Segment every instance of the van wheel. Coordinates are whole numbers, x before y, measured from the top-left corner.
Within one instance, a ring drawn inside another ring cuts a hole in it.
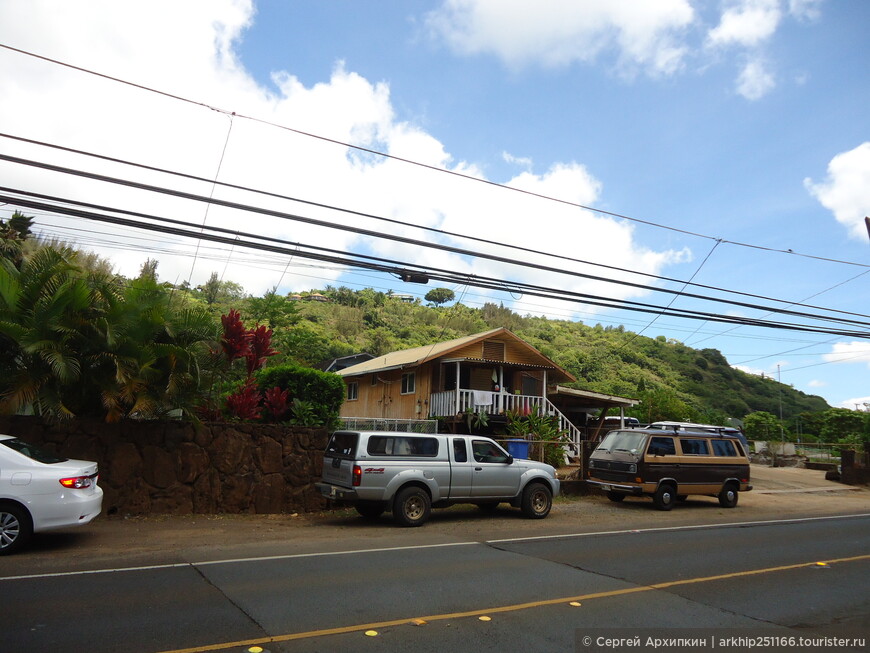
[[[626,496],[624,493],[609,491],[607,493],[607,497],[610,501],[619,503],[623,501]]]
[[[655,508],[659,510],[668,511],[672,509],[676,498],[676,492],[673,486],[669,484],[662,484],[657,489],[653,497],[653,501]]]
[[[355,510],[364,518],[368,520],[373,520],[377,519],[382,515],[386,508],[386,507],[382,502],[366,501],[362,501],[355,504]]]
[[[738,488],[732,483],[725,485],[719,494],[718,499],[721,506],[727,508],[735,508],[738,502]]]
[[[431,501],[427,492],[419,487],[411,486],[399,491],[394,499],[393,508],[393,519],[402,526],[420,526],[428,520],[431,512]]]
[[[29,513],[24,508],[12,503],[1,503],[0,508],[0,556],[13,553],[25,545],[32,535],[33,527]]]
[[[541,519],[547,516],[551,510],[552,502],[552,493],[548,487],[539,483],[531,483],[524,488],[521,500],[521,511],[526,518]]]

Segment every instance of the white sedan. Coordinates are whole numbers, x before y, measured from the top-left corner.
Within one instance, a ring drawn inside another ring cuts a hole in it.
[[[33,533],[70,527],[89,523],[100,513],[103,493],[97,483],[98,477],[97,463],[63,458],[42,451],[12,436],[0,435],[0,555],[11,553],[26,544]]]

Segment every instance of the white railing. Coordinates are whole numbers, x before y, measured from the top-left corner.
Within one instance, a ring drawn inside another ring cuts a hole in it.
[[[492,392],[486,392],[461,389],[434,393],[429,397],[429,417],[443,417],[454,416],[468,411],[485,413],[489,415],[497,415],[510,411],[525,415],[530,414],[534,408],[538,409],[539,414],[558,417],[559,429],[568,433],[575,449],[575,453],[579,452],[580,441],[584,439],[581,431],[545,397]]]

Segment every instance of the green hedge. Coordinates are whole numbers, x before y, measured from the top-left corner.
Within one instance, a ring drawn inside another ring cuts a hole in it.
[[[314,369],[291,363],[262,369],[255,374],[255,379],[261,391],[265,391],[276,386],[289,392],[289,398],[291,402],[295,399],[309,403],[319,423],[330,428],[336,427],[340,408],[345,398],[345,385],[341,377],[335,374]]]

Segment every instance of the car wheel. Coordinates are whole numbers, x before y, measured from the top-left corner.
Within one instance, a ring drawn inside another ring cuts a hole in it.
[[[385,510],[386,506],[382,502],[366,501],[362,501],[355,504],[356,511],[364,518],[368,520],[374,520],[379,518]]]
[[[521,501],[521,511],[526,518],[541,519],[545,517],[549,514],[552,504],[552,493],[548,487],[539,483],[531,483],[524,488]]]
[[[676,492],[673,486],[669,484],[662,484],[657,489],[653,497],[654,506],[659,510],[668,511],[672,509],[676,498]]]
[[[420,487],[412,486],[400,490],[395,497],[393,507],[393,516],[396,522],[404,526],[420,526],[429,518],[431,511],[431,501],[427,492]]]
[[[0,509],[0,555],[11,554],[25,545],[32,535],[32,523],[29,513],[23,508],[14,504],[1,504]]]
[[[718,499],[721,506],[727,508],[735,508],[738,502],[738,488],[732,483],[725,485],[719,494]]]
[[[609,491],[607,493],[607,497],[610,501],[619,503],[623,501],[626,496],[624,493],[619,492]]]

